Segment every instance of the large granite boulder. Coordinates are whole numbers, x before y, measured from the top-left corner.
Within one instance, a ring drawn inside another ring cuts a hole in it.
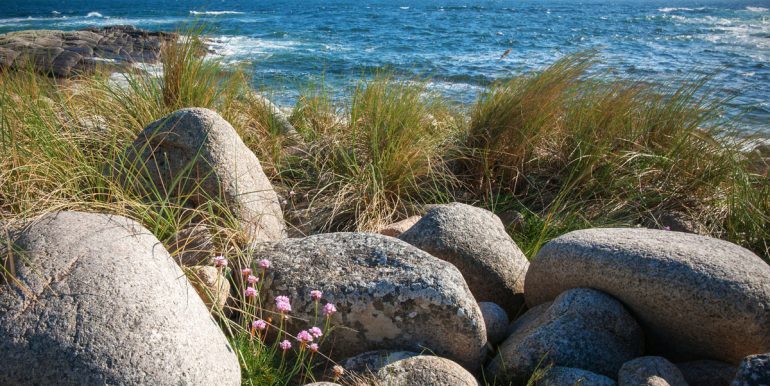
[[[770,354],[759,354],[748,356],[742,360],[739,366],[737,374],[731,384],[731,386],[765,386],[770,385]]]
[[[689,386],[680,370],[672,363],[662,357],[654,356],[638,357],[624,364],[618,372],[618,386]]]
[[[569,288],[589,287],[601,290],[620,300],[633,312],[644,328],[652,350],[680,360],[710,358],[735,363],[748,354],[770,351],[770,267],[752,252],[726,241],[685,233],[634,228],[626,229],[599,229],[575,231],[552,240],[542,248],[533,262],[527,275],[526,296],[528,305],[532,306],[551,300]]]
[[[459,203],[435,206],[413,226],[399,236],[399,238],[443,260],[450,262],[459,269],[477,301],[486,301],[498,304],[510,314],[515,315],[524,303],[524,280],[529,263],[527,259],[506,231],[500,219],[490,211]]]
[[[588,371],[574,368],[556,366],[548,369],[543,377],[535,381],[534,386],[616,386],[616,382],[611,378]]]
[[[528,321],[520,325],[499,347],[499,352],[487,367],[486,374],[491,380],[521,382],[529,378],[535,370],[549,365],[584,369],[602,375],[613,377],[624,363],[642,354],[643,340],[641,329],[621,303],[605,293],[591,289],[572,289],[558,296],[546,310],[540,309],[537,317],[530,318],[525,314],[522,318]]]
[[[140,178],[129,178],[129,183],[134,183],[150,191],[161,188],[195,206],[209,205],[212,199],[223,203],[239,222],[241,230],[246,234],[249,242],[271,241],[285,237],[285,225],[278,197],[254,153],[245,145],[232,126],[214,111],[201,108],[185,108],[172,113],[150,124],[138,137],[128,151],[128,158],[133,170],[142,170]]]
[[[240,368],[235,353],[180,269],[150,232],[134,221],[118,216],[72,212],[59,212],[45,215],[21,231],[13,245],[13,275],[0,293],[0,384],[77,384],[164,385],[197,384],[240,385]]]
[[[31,67],[39,72],[60,77],[68,77],[93,71],[97,66],[115,62],[131,63],[136,62],[154,63],[159,60],[163,43],[176,40],[178,35],[171,33],[146,31],[130,26],[112,26],[74,31],[46,30],[26,30],[0,34],[0,70],[7,68],[15,69]]]
[[[397,239],[377,234],[361,233],[332,233],[312,236],[300,239],[288,239],[272,244],[263,244],[253,253],[256,259],[267,259],[273,262],[268,277],[268,303],[277,295],[289,296],[293,310],[290,322],[292,331],[305,328],[303,320],[314,322],[316,305],[309,295],[311,290],[322,290],[324,301],[334,304],[339,311],[332,316],[333,324],[341,326],[332,333],[333,357],[346,358],[366,351],[381,350],[403,350],[419,352],[426,350],[454,360],[470,369],[478,369],[485,353],[486,333],[481,313],[458,270],[453,266]]]
[[[376,374],[376,379],[379,385],[388,386],[478,386],[479,382],[463,367],[448,359],[427,355],[421,355],[400,360],[387,365],[378,370]]]

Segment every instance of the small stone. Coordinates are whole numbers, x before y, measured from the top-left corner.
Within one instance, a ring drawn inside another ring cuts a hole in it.
[[[489,343],[495,345],[503,341],[508,336],[507,331],[509,322],[507,314],[501,307],[494,303],[488,302],[479,302],[478,304],[484,319]]]
[[[387,225],[379,230],[378,233],[388,236],[393,237],[397,237],[399,236],[417,223],[421,218],[421,216],[412,216],[403,220]]]
[[[466,370],[461,366],[447,359],[435,356],[423,355],[400,360],[387,365],[381,368],[376,374],[377,379],[381,385],[406,386],[442,386],[446,385],[459,386],[479,386],[478,381]]]
[[[556,366],[548,369],[544,376],[535,382],[535,386],[616,386],[616,382],[611,378],[588,371],[580,369]]]
[[[770,354],[758,354],[754,355],[748,356],[741,361],[737,374],[732,382],[731,386],[766,386],[770,385]]]
[[[188,278],[207,307],[212,308],[213,305],[216,310],[223,310],[226,303],[229,297],[230,291],[230,284],[226,277],[224,277],[216,267],[210,266],[194,266],[185,269]]]
[[[689,386],[679,369],[672,363],[662,357],[654,356],[646,356],[637,358],[623,364],[618,374],[618,382],[619,386]]]

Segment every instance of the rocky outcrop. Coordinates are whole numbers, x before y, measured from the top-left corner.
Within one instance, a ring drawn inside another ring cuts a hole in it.
[[[478,386],[479,384],[472,374],[459,365],[447,359],[435,356],[423,355],[400,360],[387,365],[381,368],[376,374],[376,379],[379,385],[396,386],[444,386],[448,385],[457,386]]]
[[[484,320],[487,333],[488,341],[490,344],[495,345],[503,341],[508,336],[507,332],[509,321],[507,314],[501,307],[496,304],[489,302],[479,302],[478,304]]]
[[[569,288],[589,287],[601,290],[617,298],[633,312],[645,330],[653,352],[664,353],[669,357],[681,360],[709,358],[735,363],[748,354],[770,351],[770,267],[752,252],[728,242],[707,237],[677,232],[642,229],[604,229],[598,228],[572,232],[552,240],[542,248],[531,264],[526,283],[527,303],[532,306],[551,300]]]
[[[150,232],[134,221],[118,216],[72,212],[59,212],[46,215],[25,228],[14,242],[14,277],[0,295],[0,384],[78,384],[163,385],[196,384],[240,385],[240,368],[235,353],[180,269]]]
[[[481,313],[458,270],[453,266],[397,239],[377,234],[363,233],[333,233],[312,236],[300,239],[288,239],[270,245],[264,244],[254,252],[255,259],[268,259],[274,263],[269,271],[268,302],[278,295],[290,296],[293,311],[290,323],[301,324],[303,320],[314,321],[315,304],[309,296],[310,290],[322,290],[325,301],[335,304],[339,311],[332,316],[333,324],[347,327],[338,329],[329,337],[334,341],[333,357],[344,358],[372,350],[403,350],[419,352],[426,350],[456,361],[469,369],[478,369],[485,352],[486,333]],[[304,328],[292,326],[291,330]]]
[[[213,201],[222,203],[238,222],[249,242],[273,241],[285,237],[285,225],[278,197],[255,155],[243,142],[233,127],[214,111],[201,108],[189,108],[176,111],[150,124],[138,137],[128,151],[128,160],[133,164],[128,170],[141,170],[140,176],[123,176],[127,183],[136,185],[149,192],[164,188],[171,195],[193,206],[209,205]]]
[[[453,203],[448,205],[440,205],[431,209],[415,225],[399,236],[399,238],[443,260],[450,262],[459,269],[477,301],[488,301],[498,304],[511,315],[515,315],[524,303],[524,280],[529,263],[525,256],[507,233],[500,219],[492,213],[483,209],[459,203]]]
[[[557,367],[550,368],[545,375],[534,383],[535,386],[616,386],[616,382],[611,378],[588,371],[580,369],[565,367]]]
[[[525,313],[526,322],[520,325],[499,347],[499,353],[487,367],[487,375],[492,379],[518,382],[525,381],[538,368],[550,365],[583,369],[613,378],[624,363],[642,354],[643,338],[641,329],[621,303],[604,293],[591,289],[573,289],[560,294],[546,310],[541,309],[536,317],[528,317]]]
[[[100,28],[92,28],[75,31],[43,30],[30,30],[11,32],[0,35],[0,70],[7,68],[15,69],[31,67],[42,73],[62,77],[67,77],[92,71],[100,65],[105,65],[115,62],[136,62],[155,63],[160,59],[161,47],[165,42],[177,40],[177,34],[171,33],[146,31],[130,26],[112,26]]]
[[[730,386],[765,386],[770,385],[770,354],[758,354],[754,355],[748,356],[741,361],[737,374]]]
[[[649,356],[645,357],[640,357],[625,363],[621,368],[618,374],[618,386],[689,386],[684,377],[676,366],[664,358],[655,356]]]
[[[710,360],[700,360],[675,364],[683,375],[688,384],[692,386],[729,386],[735,376],[738,369],[736,366],[722,362]]]

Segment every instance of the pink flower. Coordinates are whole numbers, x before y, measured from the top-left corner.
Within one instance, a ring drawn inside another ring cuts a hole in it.
[[[276,306],[279,312],[284,313],[292,312],[291,311],[292,309],[290,303],[284,302],[280,302],[276,304]]]
[[[323,334],[321,329],[317,327],[311,327],[309,330],[310,334],[311,334],[316,338],[318,338],[322,336]]]
[[[228,263],[226,258],[223,256],[217,256],[213,258],[213,262],[216,267],[226,267]]]
[[[328,317],[332,315],[337,312],[337,310],[334,304],[330,303],[327,303],[323,308],[323,314]]]
[[[259,319],[257,320],[255,320],[252,325],[253,329],[258,330],[263,330],[267,327],[267,323],[263,320]]]
[[[292,343],[287,340],[283,340],[279,345],[282,350],[286,351],[290,349],[291,349],[292,345],[290,344]]]
[[[301,330],[297,335],[297,339],[301,342],[307,343],[312,342],[314,338],[313,337],[308,331],[304,330]]]
[[[318,344],[314,343],[313,343],[309,345],[309,350],[313,352],[317,352],[319,348]]]
[[[334,365],[332,370],[333,370],[334,377],[337,378],[341,377],[344,373],[345,372],[344,368],[338,365]]]
[[[271,263],[270,261],[266,259],[263,259],[258,262],[259,267],[263,269],[264,270],[269,269],[271,265]]]
[[[317,302],[318,301],[320,300],[322,296],[322,292],[318,290],[312,290],[310,293],[311,299]]]
[[[247,287],[247,288],[244,293],[247,298],[251,298],[256,296],[257,295],[257,291],[255,288],[251,287]]]
[[[276,296],[275,299],[276,304],[281,303],[290,303],[290,299],[286,296]]]
[[[251,268],[245,268],[241,270],[243,276],[250,276],[252,273],[253,272]]]
[[[253,285],[253,284],[257,283],[259,279],[256,276],[252,275],[248,275],[247,282],[248,280],[248,283]]]

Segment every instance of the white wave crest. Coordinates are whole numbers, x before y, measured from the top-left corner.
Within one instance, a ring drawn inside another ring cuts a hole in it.
[[[102,18],[104,17],[101,13],[97,12],[89,12],[86,16],[86,18],[90,18],[95,17]]]
[[[402,7],[398,7],[403,10],[407,10],[411,8],[407,6],[400,6]]]
[[[301,43],[296,41],[268,40],[253,37],[243,36],[218,36],[206,39],[206,43],[213,52],[213,56],[224,57],[226,62],[234,62],[253,59],[256,57],[262,57],[269,56],[276,52],[285,51],[291,49]]]
[[[674,12],[684,12],[701,11],[707,9],[704,7],[693,8],[681,7],[668,7],[664,8],[659,8],[658,11],[661,12],[665,13]]]
[[[744,8],[748,11],[753,12],[766,12],[770,9],[763,7],[746,6],[748,7]]]
[[[219,15],[238,14],[243,14],[243,12],[235,11],[196,11],[192,10],[188,12],[192,15]]]
[[[55,10],[51,12],[51,13],[55,15],[59,15],[61,12]]]

